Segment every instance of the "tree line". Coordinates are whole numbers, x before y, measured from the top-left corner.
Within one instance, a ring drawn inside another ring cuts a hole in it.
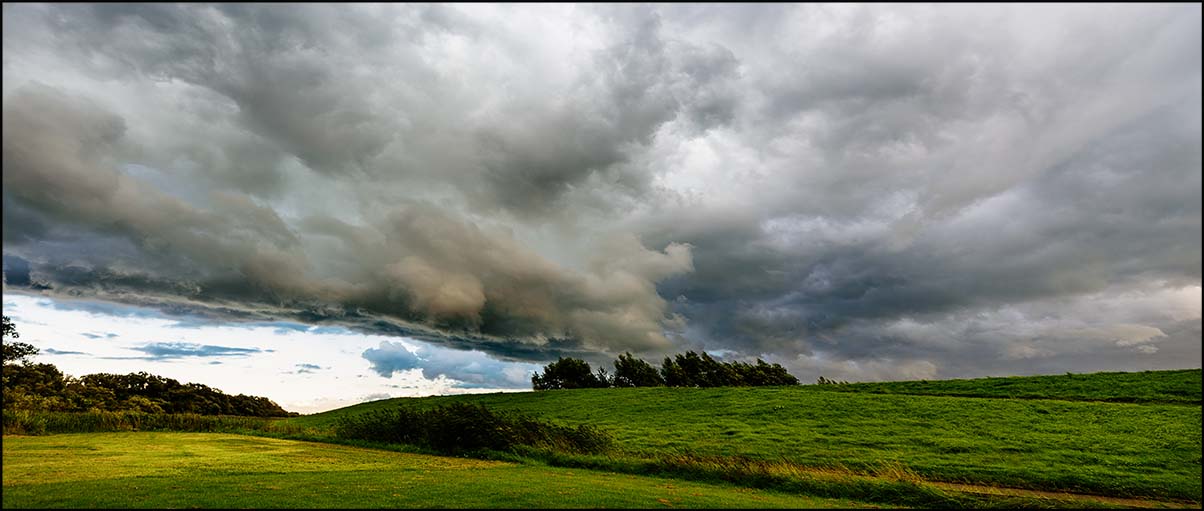
[[[210,415],[232,415],[262,417],[282,417],[299,415],[294,412],[288,412],[266,397],[227,394],[202,384],[180,382],[176,380],[143,372],[124,374],[90,374],[78,378],[66,375],[52,364],[33,363],[30,359],[40,351],[28,343],[8,341],[20,337],[11,321],[6,315],[3,319],[3,407],[10,410],[18,409],[78,412],[95,410],[112,411],[132,411],[150,413],[192,413]]]
[[[533,390],[621,387],[651,387],[656,386],[689,387],[761,386],[798,385],[800,381],[779,364],[769,364],[758,358],[755,364],[736,361],[732,362],[720,362],[704,352],[700,354],[692,351],[665,358],[659,369],[629,353],[622,354],[613,363],[615,372],[611,374],[601,367],[594,372],[589,363],[580,359],[562,357],[544,367],[543,371],[532,376]]]

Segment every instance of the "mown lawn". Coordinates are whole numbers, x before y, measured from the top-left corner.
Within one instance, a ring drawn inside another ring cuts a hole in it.
[[[1112,495],[1201,500],[1201,410],[1199,406],[976,398],[812,391],[804,387],[695,389],[664,388],[593,389],[401,399],[368,403],[320,414],[287,420],[291,424],[319,428],[330,427],[342,415],[401,405],[428,407],[457,401],[479,403],[496,410],[512,410],[568,424],[593,424],[613,433],[621,452],[616,456],[653,457],[687,454],[703,456],[743,457],[813,466],[841,466],[857,470],[872,470],[888,465],[902,466],[928,479]]]
[[[3,440],[3,508],[166,508],[189,507],[218,508],[546,508],[576,507],[823,508],[865,507],[851,500],[814,498],[728,486],[591,471],[401,453],[335,445],[215,433],[111,433],[67,434],[35,437],[6,436]]]

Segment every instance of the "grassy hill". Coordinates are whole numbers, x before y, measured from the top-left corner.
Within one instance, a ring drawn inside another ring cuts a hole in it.
[[[1145,403],[1084,402],[1067,399],[1104,395],[1133,401],[1153,394],[1144,388],[1181,389],[1190,383],[1192,370],[1139,373],[1016,378],[1007,386],[979,385],[981,392],[996,392],[1014,385],[1028,398],[1036,391],[1064,399],[1014,399],[873,393],[875,389],[912,389],[917,382],[883,383],[864,392],[831,392],[841,385],[756,388],[681,389],[673,388],[592,389],[400,399],[366,403],[330,412],[285,420],[290,424],[315,428],[330,428],[340,417],[398,405],[430,407],[453,402],[479,403],[494,409],[521,412],[569,425],[592,424],[614,433],[621,453],[612,458],[661,459],[668,457],[779,462],[806,467],[836,467],[869,473],[894,467],[933,480],[1100,494],[1201,500],[1201,407]],[[594,459],[575,463],[615,468],[626,462]],[[938,391],[953,393],[970,387],[961,379]],[[1127,395],[1109,383],[1119,378],[1130,382]],[[1080,387],[1061,385],[1081,379],[1090,382]],[[1091,390],[1092,382],[1105,388]]]
[[[1072,374],[1045,376],[1007,377],[921,381],[858,383],[835,385],[811,385],[806,387],[812,390],[890,394],[1004,398],[1019,399],[1056,399],[1061,400],[1200,405],[1202,389],[1201,369],[1135,372],[1104,372],[1088,374]]]
[[[780,387],[590,389],[399,399],[366,403],[320,414],[277,420],[268,419],[91,412],[85,414],[4,411],[5,432],[82,433],[4,438],[4,507],[660,507],[846,507],[872,505],[954,508],[1003,507],[1198,506],[1201,499],[1201,443],[1200,370],[939,381]],[[489,454],[495,461],[425,456],[421,447],[367,443],[335,432],[341,419],[402,406],[428,409],[453,403],[481,404],[495,411],[511,411],[566,426],[593,425],[614,436],[614,448],[594,455],[536,448]]]

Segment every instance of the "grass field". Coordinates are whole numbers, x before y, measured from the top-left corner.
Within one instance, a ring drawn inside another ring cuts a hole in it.
[[[856,383],[837,385],[809,385],[804,388],[812,390],[894,394],[1025,399],[1055,399],[1060,400],[1201,405],[1202,384],[1201,369],[1189,370],[1133,372],[1110,372],[1041,376],[1013,377],[869,383]]]
[[[3,508],[169,508],[192,507],[219,508],[383,508],[481,507],[504,508],[608,507],[791,508],[845,508],[865,506],[850,500],[813,498],[759,490],[584,470],[390,452],[335,445],[225,434],[140,432],[73,434],[33,437],[4,437]]]
[[[662,388],[596,389],[415,398],[371,402],[321,414],[272,421],[198,417],[156,417],[115,413],[69,414],[4,412],[5,431],[84,432],[142,430],[138,433],[103,433],[4,438],[4,507],[426,507],[435,505],[453,507],[816,507],[870,504],[897,507],[997,507],[1199,506],[1201,498],[1201,408],[1190,387],[1199,386],[1200,370],[849,385],[704,389]],[[341,418],[398,406],[433,407],[455,402],[478,403],[497,411],[514,411],[565,425],[591,424],[615,436],[613,449],[592,455],[530,450],[493,456],[519,464],[424,456],[416,447],[375,445],[336,437],[332,428]],[[179,429],[273,436],[278,438],[186,433],[146,433],[152,429]],[[281,437],[373,447],[377,450],[285,441]],[[972,392],[992,397],[958,397]]]
[[[735,457],[816,467],[842,467],[866,473],[897,466],[927,479],[1106,495],[1201,500],[1201,410],[1199,406],[1089,402],[1058,400],[954,397],[817,391],[807,386],[794,387],[689,389],[663,388],[593,389],[401,399],[366,403],[326,413],[285,420],[289,424],[318,428],[330,427],[340,416],[403,404],[426,407],[457,401],[479,403],[494,409],[518,411],[567,424],[593,424],[615,434],[620,452],[611,458]],[[1147,379],[1181,378],[1180,372],[1136,373]],[[623,466],[622,462],[593,459],[592,467]]]

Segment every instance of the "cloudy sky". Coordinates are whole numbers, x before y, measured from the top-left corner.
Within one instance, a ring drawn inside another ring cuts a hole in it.
[[[377,397],[529,388],[529,373],[561,355],[605,364],[626,350],[655,362],[668,353],[702,349],[730,360],[758,357],[782,364],[801,379],[879,380],[1201,367],[1201,5],[494,5],[4,4],[3,9],[3,308],[26,340],[68,373],[147,371],[230,391],[268,396],[292,411],[322,410]]]

